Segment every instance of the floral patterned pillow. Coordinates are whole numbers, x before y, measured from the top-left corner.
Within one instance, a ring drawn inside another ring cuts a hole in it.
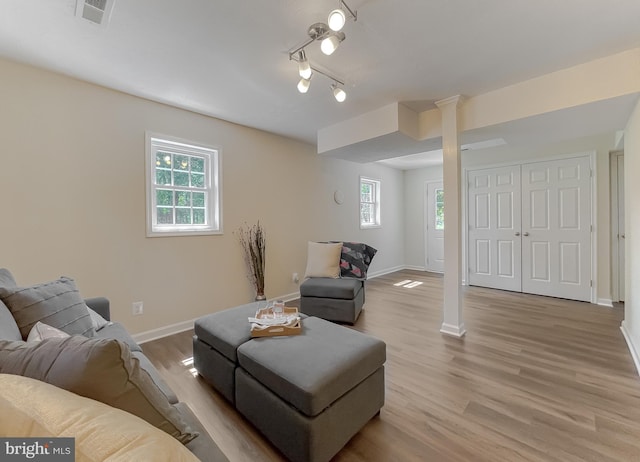
[[[368,268],[377,251],[378,250],[364,243],[348,242],[343,242],[341,258],[340,263],[341,277],[348,277],[366,280]]]

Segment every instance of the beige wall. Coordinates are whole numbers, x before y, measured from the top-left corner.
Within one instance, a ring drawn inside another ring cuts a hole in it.
[[[637,178],[637,172],[640,172],[640,102],[638,102],[625,130],[624,150],[625,160],[625,251],[626,255],[625,262],[625,319],[623,323],[623,330],[625,334],[640,373],[640,237],[640,213],[636,210],[640,195],[640,183]]]
[[[195,318],[208,313],[250,301],[254,294],[246,278],[240,248],[232,232],[244,222],[262,221],[267,232],[267,296],[273,297],[296,293],[299,287],[291,281],[291,272],[305,273],[307,240],[361,240],[379,249],[370,271],[379,272],[403,266],[403,173],[380,165],[364,165],[319,157],[311,145],[149,101],[62,76],[7,61],[0,61],[0,129],[2,144],[0,174],[0,195],[3,209],[0,240],[0,267],[8,267],[22,285],[53,279],[63,274],[74,277],[84,297],[103,295],[112,299],[112,316],[123,323],[135,334]],[[222,148],[224,235],[218,236],[146,238],[145,231],[145,129]],[[360,174],[382,179],[382,228],[369,230],[358,229],[358,183]],[[139,317],[131,317],[131,302],[143,300],[145,313]],[[332,200],[335,189],[344,191],[345,203],[339,206]]]
[[[541,158],[596,151],[597,187],[597,212],[596,223],[598,240],[597,245],[597,299],[603,303],[611,303],[610,224],[609,152],[614,149],[616,136],[612,133],[578,139],[552,145],[525,149],[514,148],[507,145],[475,151],[466,151],[462,153],[462,169],[478,168],[486,165],[506,163]],[[430,168],[405,173],[405,195],[407,220],[405,230],[406,243],[405,256],[407,265],[424,267],[424,237],[423,230],[424,216],[423,191],[425,182],[438,176],[438,169]]]

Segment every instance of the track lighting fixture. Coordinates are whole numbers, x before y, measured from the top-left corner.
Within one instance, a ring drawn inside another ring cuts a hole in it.
[[[307,93],[308,90],[310,86],[310,78],[306,79],[304,77],[300,79],[298,83],[297,88],[300,93]]]
[[[298,57],[298,63],[299,75],[304,79],[310,79],[312,72],[309,62],[306,57],[305,50],[300,50]]]
[[[335,83],[331,85],[331,87],[333,92],[334,98],[335,96],[336,101],[340,102],[340,103],[345,101],[346,99],[346,92]]]
[[[345,38],[345,34],[341,32],[332,33],[322,40],[321,45],[321,51],[326,55],[330,55],[337,49],[340,44]]]
[[[306,93],[310,86],[310,79],[314,72],[325,76],[334,82],[331,86],[335,99],[339,102],[345,101],[346,97],[346,91],[337,85],[344,86],[344,82],[335,77],[328,72],[317,68],[312,65],[307,58],[305,50],[307,46],[316,41],[320,41],[320,50],[326,55],[331,55],[345,39],[345,34],[341,32],[346,22],[347,16],[357,22],[357,11],[353,11],[345,2],[345,0],[339,0],[339,7],[330,12],[327,20],[327,24],[321,22],[312,24],[308,29],[307,33],[309,37],[303,44],[293,49],[289,50],[289,59],[298,62],[298,73],[301,78],[298,83],[297,88],[300,93]]]
[[[338,8],[330,12],[328,18],[328,25],[330,29],[336,32],[340,31],[344,26],[346,22],[346,15],[342,9]]]

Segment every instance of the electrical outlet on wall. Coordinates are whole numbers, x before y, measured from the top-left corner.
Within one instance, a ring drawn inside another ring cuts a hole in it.
[[[292,272],[292,282],[297,283],[299,282],[299,278],[298,273],[294,272],[293,274]]]
[[[143,314],[143,303],[141,300],[140,302],[136,302],[132,303],[132,315],[134,316],[138,316]]]

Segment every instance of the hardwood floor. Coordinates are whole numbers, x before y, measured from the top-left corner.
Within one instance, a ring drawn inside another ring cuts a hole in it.
[[[354,328],[384,340],[387,344],[386,381],[386,403],[381,412],[333,460],[338,461],[489,461],[615,462],[640,461],[640,381],[619,327],[624,310],[559,299],[470,287],[464,289],[464,316],[467,332],[463,340],[440,334],[443,277],[431,273],[402,271],[367,281],[365,310]],[[278,461],[284,458],[218,394],[180,362],[191,355],[191,331],[143,344],[143,349],[181,399],[187,402],[231,461]],[[407,279],[423,283],[415,288],[396,287],[392,284]]]

